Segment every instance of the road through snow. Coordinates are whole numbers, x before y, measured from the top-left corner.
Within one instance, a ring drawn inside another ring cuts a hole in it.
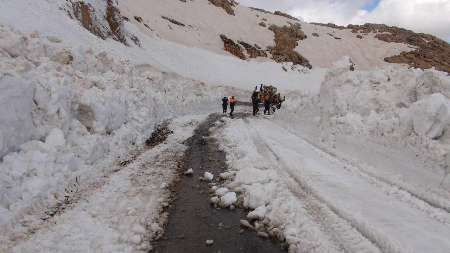
[[[229,186],[244,192],[244,201],[251,208],[263,207],[267,210],[265,215],[276,225],[282,228],[293,252],[425,252],[446,253],[450,251],[450,215],[446,209],[432,205],[401,187],[381,181],[372,173],[366,173],[367,169],[358,164],[352,163],[318,147],[275,123],[264,118],[262,119],[246,119],[229,121],[228,126],[222,133],[222,146],[227,152],[227,158],[231,168],[237,170],[236,178]]]

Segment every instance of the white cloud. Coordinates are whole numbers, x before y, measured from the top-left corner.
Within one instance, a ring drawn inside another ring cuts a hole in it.
[[[402,0],[382,0],[377,8],[371,12],[360,13],[352,18],[349,22],[354,23],[361,23],[368,22],[385,23],[390,25],[394,25],[414,30],[420,32],[430,33],[438,36],[450,42],[450,0],[408,0],[407,2]]]
[[[249,6],[253,6],[271,10],[279,10],[288,12],[293,15],[298,16],[309,22],[321,22],[326,23],[330,22],[341,25],[354,24],[360,24],[368,22],[375,23],[383,23],[402,27],[439,36],[445,40],[450,41],[450,0],[381,0],[378,6],[372,12],[364,11],[362,7],[373,0],[240,0],[241,4]]]

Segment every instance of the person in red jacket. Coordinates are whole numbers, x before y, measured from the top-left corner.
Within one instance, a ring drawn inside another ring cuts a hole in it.
[[[233,114],[235,106],[237,101],[235,97],[236,96],[232,96],[227,100],[229,101],[230,109],[230,117],[233,117]]]

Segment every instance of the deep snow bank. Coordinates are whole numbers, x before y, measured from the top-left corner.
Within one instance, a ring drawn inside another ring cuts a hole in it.
[[[0,158],[13,149],[17,148],[21,144],[32,137],[34,127],[31,116],[33,104],[32,100],[34,93],[33,87],[24,80],[7,75],[3,76],[0,76],[0,153]]]
[[[29,215],[36,212],[41,213],[49,207],[64,200],[66,188],[76,181],[86,185],[94,181],[113,168],[112,163],[124,159],[128,151],[143,143],[155,125],[165,119],[188,114],[206,113],[217,110],[219,98],[232,92],[230,88],[211,87],[201,82],[186,79],[174,74],[162,72],[148,65],[133,65],[126,61],[119,61],[105,52],[96,52],[91,49],[70,50],[58,37],[42,37],[37,33],[25,35],[16,32],[4,26],[0,26],[0,107],[1,154],[3,159],[0,165],[0,243],[6,238],[12,229],[17,230],[34,220],[25,221]],[[18,152],[5,153],[18,149]],[[239,91],[232,91],[239,95]]]
[[[300,119],[308,118],[307,122],[316,125],[320,131],[323,140],[332,142],[336,135],[368,136],[393,142],[405,143],[412,146],[425,148],[432,157],[441,158],[450,151],[449,138],[448,134],[450,111],[450,77],[445,73],[433,70],[404,69],[398,66],[393,66],[371,71],[349,71],[348,64],[348,57],[336,63],[334,68],[330,69],[326,75],[319,92],[316,96],[303,96],[297,97],[295,93],[288,101],[288,110],[282,112],[280,117],[292,122],[296,118]]]

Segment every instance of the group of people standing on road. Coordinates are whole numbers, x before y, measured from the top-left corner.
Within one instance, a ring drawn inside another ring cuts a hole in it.
[[[282,99],[280,94],[276,92],[276,88],[272,86],[268,86],[266,90],[264,88],[263,84],[261,84],[258,92],[258,86],[256,86],[252,94],[251,98],[253,109],[253,116],[257,115],[259,111],[259,107],[260,103],[262,103],[264,107],[264,115],[268,114],[269,116],[271,113],[272,109],[274,113],[277,108],[278,109],[282,108],[281,107],[281,103],[285,101],[285,98]],[[275,110],[275,107],[272,106],[276,106]]]
[[[235,106],[237,102],[235,96],[231,96],[229,97],[223,97],[222,99],[222,103],[223,113],[226,114],[228,109],[228,104],[230,107],[230,117],[233,117],[233,114]]]
[[[277,91],[276,87],[272,86],[264,86],[262,83],[258,91],[258,86],[256,86],[252,94],[251,99],[253,110],[253,116],[257,115],[259,111],[259,107],[262,102],[264,109],[264,115],[268,114],[269,115],[271,114],[271,110],[275,111],[281,108],[281,104],[285,101],[285,98],[281,98],[281,95]],[[237,100],[234,95],[229,97],[223,97],[222,102],[223,114],[227,113],[228,109],[228,104],[230,107],[230,117],[233,117],[233,114]]]

